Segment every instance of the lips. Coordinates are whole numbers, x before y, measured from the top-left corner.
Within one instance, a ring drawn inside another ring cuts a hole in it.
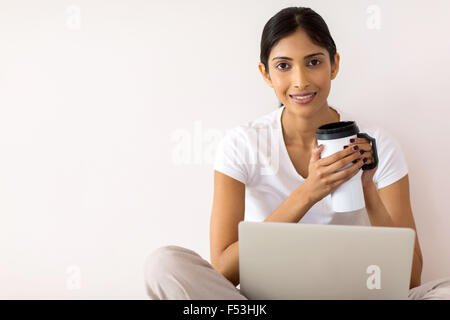
[[[302,97],[309,96],[315,94],[315,92],[310,92],[308,93],[301,94],[297,94],[289,95],[292,97]]]
[[[318,93],[307,94],[306,96],[302,95],[296,95],[294,96],[290,95],[291,98],[295,103],[303,105],[306,104],[310,103],[315,97],[317,94]]]

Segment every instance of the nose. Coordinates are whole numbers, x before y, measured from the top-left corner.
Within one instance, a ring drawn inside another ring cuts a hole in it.
[[[309,85],[310,84],[308,75],[307,70],[301,67],[299,67],[292,73],[293,77],[293,82],[294,86],[299,88],[302,90],[308,87]]]

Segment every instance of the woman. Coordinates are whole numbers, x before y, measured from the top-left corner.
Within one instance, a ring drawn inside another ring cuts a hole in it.
[[[321,160],[322,146],[317,145],[315,134],[318,127],[331,122],[354,120],[354,117],[328,105],[327,99],[330,91],[331,82],[338,74],[340,57],[326,24],[320,16],[309,8],[291,7],[282,10],[269,20],[263,29],[259,69],[263,78],[274,91],[281,103],[279,109],[228,132],[220,143],[216,156],[214,182],[214,197],[210,228],[211,264],[189,249],[176,246],[168,246],[157,249],[147,258],[145,270],[147,292],[151,299],[247,299],[239,291],[238,232],[238,223],[243,220],[279,222],[365,225],[416,228],[409,199],[408,169],[400,146],[396,140],[379,127],[357,121],[361,130],[376,138],[379,158],[378,166],[361,174],[366,207],[361,211],[343,214],[332,212],[329,196],[331,192],[358,173],[363,164],[373,163],[372,146],[368,140],[361,138],[350,141],[344,150]],[[450,279],[443,279],[421,285],[422,255],[416,232],[409,299],[450,299]],[[262,136],[267,138],[271,147],[270,156],[259,149]],[[336,171],[350,163],[354,163],[344,170]]]

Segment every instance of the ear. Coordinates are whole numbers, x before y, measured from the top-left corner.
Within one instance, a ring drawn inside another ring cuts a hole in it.
[[[331,80],[333,80],[335,79],[337,75],[339,70],[340,56],[337,52],[335,55],[335,59],[334,63],[331,68]]]
[[[270,76],[268,72],[266,73],[265,67],[263,63],[259,62],[258,67],[263,77],[263,78],[268,85],[272,88],[273,88],[272,82],[270,78]]]

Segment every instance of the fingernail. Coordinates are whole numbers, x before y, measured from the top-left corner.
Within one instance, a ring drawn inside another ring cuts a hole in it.
[[[364,153],[364,150],[361,150],[359,151],[361,155]]]
[[[357,160],[356,160],[351,161],[355,164],[359,161]]]
[[[354,143],[356,141],[353,137],[351,140],[350,138],[350,143]]]
[[[354,146],[353,149],[353,150],[357,151],[355,150],[359,150],[358,146]]]
[[[367,158],[363,158],[363,163],[365,163],[369,160]]]
[[[347,145],[342,148],[344,149],[348,148],[348,145]]]

